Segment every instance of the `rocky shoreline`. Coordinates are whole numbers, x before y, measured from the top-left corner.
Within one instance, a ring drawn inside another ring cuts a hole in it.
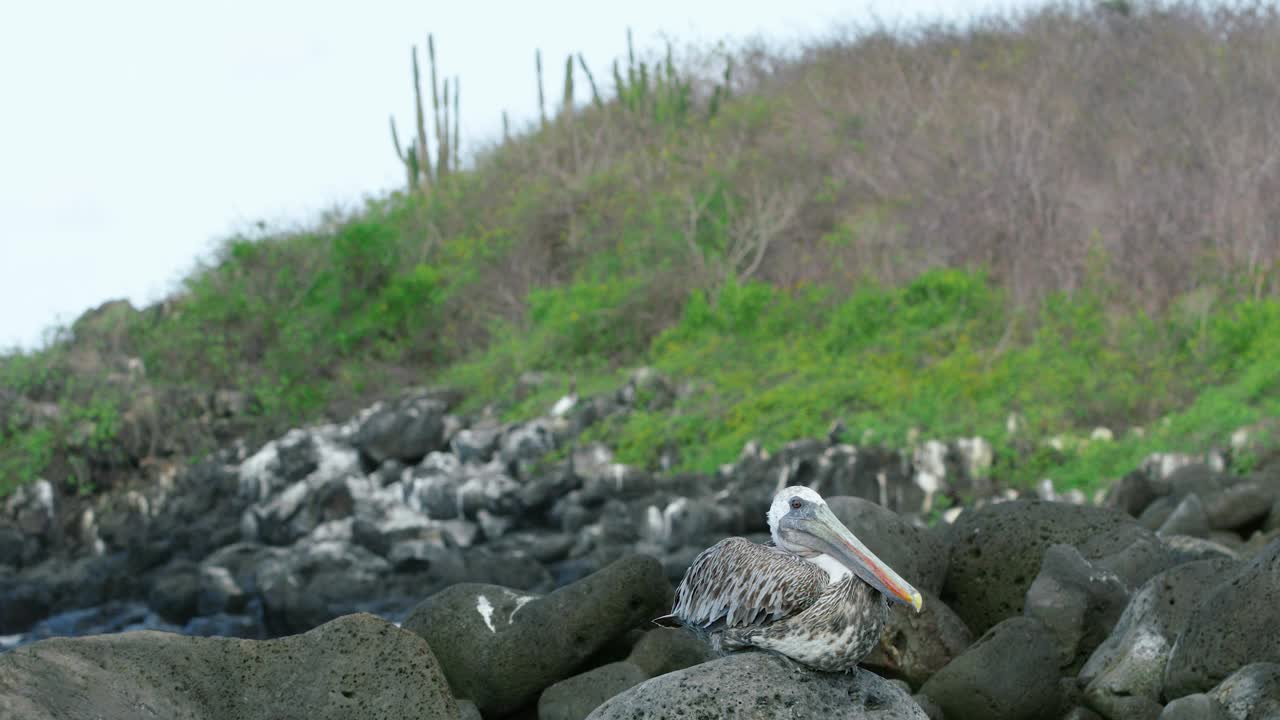
[[[840,436],[794,442],[773,454],[749,445],[737,462],[707,476],[658,472],[617,464],[606,447],[575,441],[592,423],[630,408],[640,393],[651,403],[672,400],[679,390],[653,371],[639,371],[619,391],[589,398],[567,397],[545,417],[514,424],[452,414],[458,398],[447,390],[417,390],[363,411],[346,423],[294,430],[258,449],[229,449],[207,462],[170,471],[157,482],[104,496],[69,512],[46,482],[29,486],[7,500],[0,523],[0,652],[0,708],[25,717],[76,715],[74,698],[125,710],[143,701],[173,717],[346,716],[661,717],[668,707],[686,707],[698,717],[772,717],[779,702],[799,717],[1092,718],[1263,717],[1280,707],[1280,499],[1280,464],[1237,475],[1222,458],[1154,457],[1095,499],[1042,488],[1026,499],[990,485],[991,447],[979,438],[922,442],[910,453],[846,444]],[[648,623],[669,608],[671,589],[698,552],[728,534],[765,539],[764,511],[774,490],[789,483],[813,486],[862,540],[925,595],[924,614],[895,613],[877,651],[852,676],[826,677],[757,653],[714,658],[695,637]],[[285,657],[315,657],[306,699],[264,698]],[[224,682],[248,682],[242,706],[205,701]],[[105,684],[91,667],[104,652],[126,659]],[[196,665],[165,670],[179,654]]]

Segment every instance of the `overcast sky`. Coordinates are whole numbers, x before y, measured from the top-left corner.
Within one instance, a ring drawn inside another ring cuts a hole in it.
[[[518,124],[537,113],[532,56],[541,47],[548,68],[559,67],[567,53],[581,51],[601,78],[612,59],[624,53],[627,27],[634,28],[637,46],[656,47],[664,33],[680,43],[738,40],[758,34],[776,43],[817,36],[840,24],[869,21],[873,13],[888,21],[967,17],[998,5],[980,0],[785,0],[646,0],[642,2],[443,2],[429,0],[346,3],[303,1],[83,0],[79,2],[6,2],[0,12],[0,347],[35,347],[44,330],[108,299],[126,297],[139,307],[161,298],[218,240],[256,221],[303,223],[328,207],[351,204],[402,183],[403,173],[391,149],[386,118],[393,111],[406,128],[411,121],[410,46],[434,32],[442,71],[461,78],[463,144],[496,136],[504,108]]]

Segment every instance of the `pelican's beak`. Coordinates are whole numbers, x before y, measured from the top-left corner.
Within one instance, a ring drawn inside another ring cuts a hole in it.
[[[864,581],[893,601],[905,604],[920,612],[923,600],[919,592],[869,550],[834,514],[824,503],[814,507],[813,517],[799,520],[794,524],[794,528],[810,536],[817,543],[815,549],[832,556],[852,571]]]

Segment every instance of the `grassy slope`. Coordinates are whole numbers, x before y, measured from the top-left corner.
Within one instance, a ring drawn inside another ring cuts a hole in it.
[[[865,436],[894,445],[904,444],[914,429],[927,437],[985,436],[996,445],[998,478],[1017,484],[1051,476],[1060,485],[1092,488],[1135,467],[1151,451],[1199,451],[1224,445],[1233,430],[1280,414],[1280,304],[1273,300],[1230,304],[1208,317],[1191,317],[1175,310],[1158,320],[1106,311],[1094,292],[1051,297],[1038,312],[1017,311],[979,272],[933,271],[897,290],[868,285],[844,297],[814,289],[788,294],[764,284],[726,287],[713,308],[699,292],[686,305],[681,320],[656,338],[641,358],[677,378],[699,381],[672,411],[638,412],[590,432],[618,448],[624,461],[648,465],[670,443],[679,448],[683,468],[709,470],[736,457],[746,441],[757,438],[773,449],[792,438],[821,436],[834,419],[843,418],[855,441]],[[533,349],[529,342],[512,340],[452,369],[449,378],[477,390],[523,366],[518,358]],[[579,385],[590,389],[617,386],[619,376],[588,362],[579,368]],[[524,417],[547,407],[564,386],[558,383],[509,410],[510,417]],[[1116,442],[1079,442],[1099,425],[1114,430]],[[1005,429],[1010,412],[1021,415],[1023,428],[1015,439]],[[592,323],[591,313],[567,302],[563,314],[578,313],[578,323]],[[1050,451],[1047,439],[1067,433],[1065,452]],[[1136,433],[1132,424],[1161,421]]]
[[[1185,7],[1146,9],[1133,15],[1053,7],[1022,17],[899,35],[874,33],[823,42],[787,59],[751,48],[735,54],[732,98],[718,90],[725,57],[693,57],[679,70],[661,61],[617,73],[609,102],[559,114],[550,124],[480,154],[473,170],[448,177],[425,196],[395,194],[305,231],[231,238],[215,258],[189,275],[179,295],[106,333],[82,332],[39,353],[0,358],[0,492],[41,473],[83,485],[114,471],[128,472],[148,456],[198,453],[228,437],[201,418],[210,393],[230,388],[252,393],[256,406],[233,430],[259,440],[296,422],[337,415],[406,383],[450,381],[515,417],[540,410],[561,385],[519,404],[503,403],[524,369],[576,375],[583,390],[610,387],[626,367],[648,363],[698,386],[672,413],[639,413],[595,431],[632,462],[649,463],[663,444],[678,443],[685,467],[707,469],[734,456],[748,438],[774,443],[822,432],[835,417],[886,442],[903,442],[911,428],[937,436],[981,434],[997,442],[1001,477],[1019,483],[1045,477],[1088,486],[1127,470],[1150,449],[1201,449],[1243,424],[1278,414],[1280,307],[1273,294],[1280,228],[1271,199],[1280,191],[1280,169],[1266,162],[1280,136],[1280,24],[1274,12],[1248,9],[1211,15]],[[1042,449],[1049,436],[1150,424],[1162,418],[1153,432],[1057,454]],[[145,393],[83,358],[87,346],[108,357],[140,356],[148,370]],[[31,402],[58,402],[60,417],[42,422],[15,408]],[[1002,430],[1011,411],[1025,417],[1026,430],[1015,442]]]

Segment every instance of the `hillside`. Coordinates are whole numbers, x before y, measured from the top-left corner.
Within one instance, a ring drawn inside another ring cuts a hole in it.
[[[653,366],[683,385],[673,404],[646,402],[589,430],[629,464],[707,470],[732,459],[753,438],[769,446],[824,432],[839,418],[857,442],[903,445],[920,436],[991,438],[999,481],[1027,485],[1049,475],[1060,484],[1093,488],[1125,473],[1153,450],[1225,448],[1235,430],[1280,417],[1280,204],[1280,15],[1268,8],[1120,4],[1051,6],[1024,15],[988,17],[970,26],[848,32],[800,48],[652,54],[576,79],[598,88],[598,102],[554,108],[545,122],[488,147],[426,190],[411,187],[301,229],[230,238],[168,300],[143,310],[113,303],[84,316],[45,349],[0,356],[0,495],[39,476],[84,493],[143,479],[229,443],[255,446],[298,423],[345,419],[355,408],[413,385],[450,386],[463,392],[465,413],[489,406],[510,419],[541,413],[574,382],[584,394],[618,386],[636,366]],[[1238,466],[1270,448],[1254,443],[1236,448]]]

